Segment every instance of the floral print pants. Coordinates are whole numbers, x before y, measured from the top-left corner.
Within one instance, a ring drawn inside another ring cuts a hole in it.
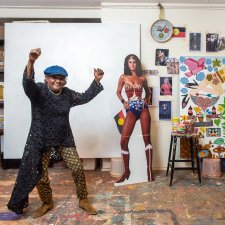
[[[81,199],[86,198],[88,194],[87,192],[84,171],[83,166],[75,147],[65,147],[57,149],[57,152],[63,159],[68,168],[72,169],[72,175],[74,182],[76,186],[76,193],[78,198]],[[48,175],[48,168],[50,160],[51,150],[49,149],[43,153],[42,160],[42,174],[41,178],[36,186],[37,189],[42,202],[45,203],[49,203],[52,199],[52,190],[50,186],[50,181]]]

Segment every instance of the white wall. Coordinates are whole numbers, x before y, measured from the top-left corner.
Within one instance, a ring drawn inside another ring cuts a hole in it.
[[[225,31],[223,27],[223,21],[225,21],[225,10],[222,6],[190,5],[165,5],[165,18],[171,22],[175,26],[186,27],[187,36],[191,32],[201,32],[203,37],[203,42],[202,51],[198,53],[190,52],[188,50],[188,36],[184,39],[175,38],[166,43],[161,44],[156,42],[152,39],[149,31],[153,22],[159,18],[159,9],[155,5],[145,4],[135,4],[131,5],[115,4],[106,4],[102,3],[102,9],[84,10],[67,10],[63,9],[53,10],[48,9],[26,10],[25,11],[17,9],[0,9],[0,13],[1,17],[40,17],[40,15],[44,17],[69,17],[91,17],[101,17],[103,23],[141,23],[141,58],[144,68],[147,69],[154,65],[155,49],[158,48],[168,48],[170,52],[170,56],[178,57],[181,55],[212,55],[225,55],[224,51],[216,53],[205,53],[205,33],[210,32],[218,32],[220,36],[225,36]],[[170,137],[171,122],[162,122],[158,120],[158,107],[151,107],[150,110],[152,118],[152,140],[154,148],[154,162],[153,164],[155,169],[162,169],[166,167]],[[173,116],[178,116],[179,112],[179,104],[178,88],[179,80],[178,76],[173,76],[173,84],[174,90],[172,99]],[[148,77],[149,86],[159,86],[159,77]],[[160,75],[166,75],[166,69],[162,67],[158,67]],[[80,12],[77,14],[74,12]]]

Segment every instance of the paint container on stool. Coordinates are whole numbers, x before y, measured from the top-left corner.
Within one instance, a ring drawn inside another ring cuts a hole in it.
[[[172,120],[172,134],[177,134],[177,126],[179,123],[179,118],[177,117],[173,117]]]
[[[180,134],[186,134],[186,125],[182,123],[181,123],[177,125],[177,133]]]

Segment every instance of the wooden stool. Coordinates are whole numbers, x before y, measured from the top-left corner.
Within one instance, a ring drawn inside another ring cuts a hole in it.
[[[198,153],[198,143],[197,136],[195,135],[183,135],[175,134],[171,134],[171,139],[169,152],[167,168],[166,176],[168,176],[169,168],[171,168],[170,185],[171,186],[172,186],[173,176],[174,174],[174,170],[193,170],[193,173],[196,169],[198,173],[198,177],[200,184],[201,185],[202,185],[201,180],[201,174],[199,162]],[[189,159],[179,160],[175,159],[176,155],[177,139],[182,137],[183,138],[187,138],[190,142],[191,159]],[[175,167],[175,163],[178,162],[191,162],[191,167]],[[195,167],[194,163],[194,151],[196,154],[197,167]],[[172,159],[171,157],[172,154]]]
[[[205,177],[212,178],[217,178],[222,176],[221,167],[221,159],[217,158],[204,158],[203,160],[202,169],[202,173],[201,175]]]

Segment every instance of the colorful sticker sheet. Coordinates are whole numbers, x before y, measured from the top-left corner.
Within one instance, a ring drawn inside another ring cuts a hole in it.
[[[192,56],[180,56],[180,114],[181,116],[193,121],[195,126],[194,131],[199,137],[199,142],[203,151],[209,151],[207,155],[213,158],[225,158],[225,93],[225,57],[210,57],[206,56],[202,57]]]

